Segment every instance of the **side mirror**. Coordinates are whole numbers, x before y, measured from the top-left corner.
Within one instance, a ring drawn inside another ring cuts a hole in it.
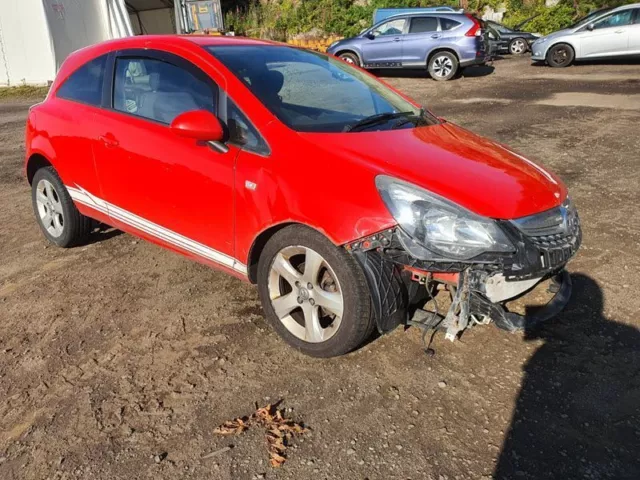
[[[170,126],[171,130],[178,136],[189,138],[205,142],[221,142],[224,138],[224,130],[218,118],[210,112],[205,110],[194,110],[185,112],[175,117]]]
[[[364,36],[369,39],[372,40],[376,38],[374,34],[371,32],[367,32]]]
[[[586,28],[588,29],[586,30],[593,31],[595,29],[595,25],[593,23],[589,23]]]

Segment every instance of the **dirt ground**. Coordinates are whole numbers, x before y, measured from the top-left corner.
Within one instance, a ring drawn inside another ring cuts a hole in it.
[[[441,84],[420,76],[385,76],[388,81],[447,119],[504,143],[555,171],[566,181],[580,213],[584,231],[584,245],[570,265],[575,291],[568,309],[540,330],[512,335],[490,326],[474,328],[453,344],[435,336],[435,357],[425,355],[419,331],[399,329],[346,356],[329,360],[309,359],[287,347],[265,323],[254,287],[117,231],[96,232],[87,246],[62,251],[46,244],[32,216],[29,187],[19,174],[24,152],[23,129],[29,101],[12,99],[0,102],[0,479],[135,479],[140,478],[249,479],[260,478],[415,479],[543,478],[640,479],[640,290],[640,64],[591,64],[560,70],[531,66],[527,57],[497,60],[491,68],[468,69],[461,79]],[[238,437],[218,437],[212,430],[225,420],[252,413],[256,406],[280,400],[288,415],[312,428],[292,445],[287,462],[279,470],[269,467],[263,432],[256,428]],[[230,445],[234,447],[206,459],[201,457]]]

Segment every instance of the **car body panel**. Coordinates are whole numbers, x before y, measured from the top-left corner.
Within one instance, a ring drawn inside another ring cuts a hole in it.
[[[636,3],[602,11],[589,16],[589,21],[572,28],[563,29],[536,40],[531,46],[533,61],[544,61],[550,48],[561,43],[570,45],[574,51],[576,60],[634,55],[640,53],[640,3]],[[610,16],[631,10],[632,23],[628,25],[611,26],[606,28],[589,30],[589,25],[599,22]]]
[[[54,166],[82,213],[246,279],[251,250],[258,235],[274,226],[298,222],[320,231],[336,245],[342,245],[397,225],[374,186],[376,175],[385,174],[408,180],[449,199],[481,215],[497,218],[521,217],[560,205],[567,191],[556,177],[509,150],[449,123],[389,131],[324,134],[295,132],[279,121],[221,62],[204,50],[203,45],[249,44],[268,45],[272,43],[235,38],[158,36],[121,39],[84,49],[68,57],[53,85],[46,101],[31,110],[27,126],[27,164],[34,153],[44,156]],[[201,69],[243,110],[269,144],[269,155],[256,154],[230,144],[226,153],[174,134],[169,127],[110,109],[110,105],[90,106],[56,97],[57,89],[72,72],[94,57],[142,48],[177,55]]]
[[[383,172],[413,183],[450,200],[479,215],[498,219],[517,218],[556,207],[566,196],[566,188],[556,176],[503,146],[474,134],[449,122],[438,125],[405,130],[362,133],[362,141],[354,142],[345,136],[330,134],[305,134],[314,143],[320,144],[329,151],[345,151],[353,161],[365,162]]]

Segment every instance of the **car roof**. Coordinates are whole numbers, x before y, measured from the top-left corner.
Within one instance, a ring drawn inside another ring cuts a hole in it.
[[[81,52],[88,52],[105,53],[119,49],[142,48],[147,48],[150,43],[157,45],[167,44],[180,45],[220,46],[227,45],[252,45],[256,46],[261,45],[278,45],[285,46],[286,44],[265,40],[248,38],[235,36],[195,35],[173,35],[138,35],[110,40],[85,47],[75,52],[72,56]]]

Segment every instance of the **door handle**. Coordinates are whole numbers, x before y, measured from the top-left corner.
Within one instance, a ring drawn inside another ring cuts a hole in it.
[[[394,42],[398,42],[402,40],[398,37],[397,37],[393,39]]]
[[[624,33],[624,30],[618,30],[614,32],[617,34]]]
[[[432,37],[430,38],[436,39],[441,37],[441,35],[439,34],[434,34],[430,36]]]
[[[118,141],[112,136],[112,135],[108,134],[107,135],[103,135],[99,136],[99,140],[107,147],[115,147],[119,145]]]

